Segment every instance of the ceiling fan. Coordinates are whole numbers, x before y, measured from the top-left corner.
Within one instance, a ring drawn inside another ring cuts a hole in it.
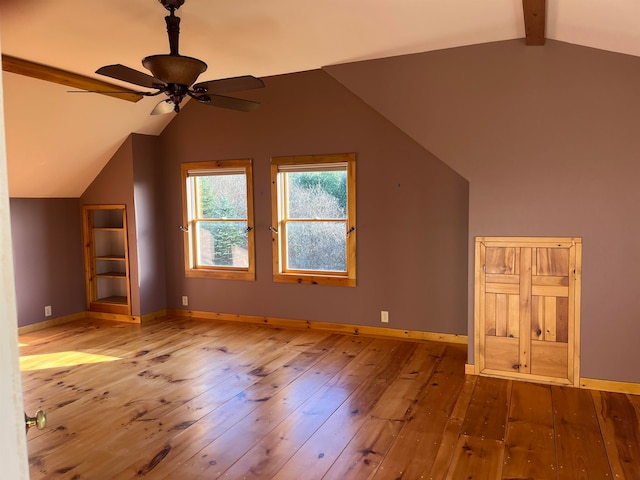
[[[250,75],[207,81],[194,84],[200,74],[207,69],[207,64],[196,58],[180,55],[178,50],[180,18],[175,16],[175,11],[183,5],[185,0],[158,0],[171,14],[165,17],[169,39],[170,53],[147,56],[141,62],[153,75],[149,75],[120,64],[110,65],[99,68],[96,73],[139,86],[156,90],[151,92],[143,91],[135,93],[145,96],[156,96],[164,93],[167,98],[158,103],[151,113],[153,115],[180,111],[180,103],[188,96],[202,104],[241,111],[253,111],[259,106],[259,102],[220,95],[222,93],[260,88],[264,87],[263,81]]]

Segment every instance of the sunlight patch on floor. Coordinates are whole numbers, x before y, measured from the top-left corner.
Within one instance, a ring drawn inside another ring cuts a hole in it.
[[[25,355],[20,357],[20,367],[21,371],[41,370],[42,369],[73,366],[82,364],[99,363],[120,360],[120,358],[111,356],[99,355],[75,351],[60,352],[32,355]]]

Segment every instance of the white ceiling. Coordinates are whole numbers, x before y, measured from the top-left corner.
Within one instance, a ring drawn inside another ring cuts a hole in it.
[[[249,74],[261,77],[319,68],[326,65],[525,37],[521,0],[325,0],[310,2],[295,0],[187,0],[177,13],[181,18],[180,53],[202,59],[210,66],[199,81]],[[71,94],[66,87],[3,72],[10,196],[15,197],[79,197],[130,132],[159,134],[175,114],[150,117],[149,113],[159,99],[145,98],[136,104],[95,94]],[[164,18],[167,12],[157,0],[0,0],[0,34],[2,53],[91,76],[98,67],[117,62],[143,71],[140,60],[150,54],[169,53]],[[640,56],[640,1],[632,0],[547,0],[547,38],[633,55]]]

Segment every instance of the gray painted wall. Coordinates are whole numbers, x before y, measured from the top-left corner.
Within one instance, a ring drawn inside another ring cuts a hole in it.
[[[85,310],[85,297],[82,237],[80,206],[79,199],[35,199],[11,198],[10,203],[11,222],[18,320],[18,326],[24,326],[62,316],[74,314]],[[45,317],[43,308],[47,305],[52,306],[52,317]]]
[[[187,294],[191,310],[363,325],[380,326],[380,310],[389,310],[391,328],[466,334],[466,292],[468,185],[465,180],[321,70],[266,78],[266,88],[248,95],[263,104],[258,111],[247,114],[189,103],[160,136],[164,170],[165,228],[168,308],[181,308],[180,297]],[[357,159],[357,288],[273,283],[272,278],[270,171],[270,157],[275,156],[355,152]],[[184,278],[183,235],[177,227],[182,223],[180,163],[252,157],[254,164],[256,247],[256,282]]]
[[[640,139],[638,123],[640,108],[640,58],[547,40],[545,47],[526,47],[521,39],[330,67],[326,70],[370,105],[470,181],[468,290],[469,294],[468,331],[473,339],[473,246],[474,236],[583,236],[582,338],[581,376],[640,383],[637,340],[640,336],[640,296],[638,290],[640,218]],[[473,361],[472,344],[468,356]]]
[[[140,303],[140,314],[143,315],[156,312],[166,308],[166,278],[164,258],[164,237],[163,233],[164,217],[161,183],[161,173],[160,156],[157,137],[135,134],[131,137],[133,144],[133,177],[135,220],[138,265],[137,270],[139,281]]]

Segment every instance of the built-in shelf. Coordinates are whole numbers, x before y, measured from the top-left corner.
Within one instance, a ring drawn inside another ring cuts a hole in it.
[[[87,308],[92,311],[127,315],[131,315],[128,254],[125,207],[121,205],[88,205],[83,208],[87,302]]]

